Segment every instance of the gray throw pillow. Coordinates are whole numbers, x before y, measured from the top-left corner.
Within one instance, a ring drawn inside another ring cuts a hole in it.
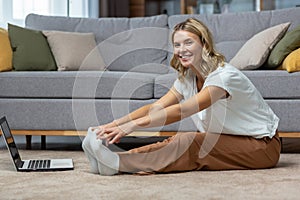
[[[284,23],[269,28],[260,32],[256,34],[246,42],[233,58],[231,59],[229,63],[234,66],[241,70],[251,70],[259,68],[267,59],[272,49],[283,36],[286,32],[291,23]]]
[[[59,71],[73,70],[104,70],[106,67],[101,57],[96,44],[95,38],[93,33],[64,32],[60,31],[43,31],[43,34],[46,36],[57,64]]]

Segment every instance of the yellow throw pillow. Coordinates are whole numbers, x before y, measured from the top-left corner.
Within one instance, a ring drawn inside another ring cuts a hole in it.
[[[278,70],[287,70],[285,69],[284,69],[282,65],[280,65],[280,66],[275,69]]]
[[[300,71],[300,48],[299,48],[295,50],[290,53],[284,60],[282,65],[283,69],[285,69],[289,72],[295,72]]]
[[[0,28],[0,71],[8,71],[12,70],[12,49],[11,47],[9,38],[8,33],[5,29]]]

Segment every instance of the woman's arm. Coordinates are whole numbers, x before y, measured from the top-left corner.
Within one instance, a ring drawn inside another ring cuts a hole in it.
[[[126,135],[134,130],[165,125],[175,122],[192,115],[208,107],[218,100],[226,96],[227,92],[223,89],[215,86],[209,86],[202,90],[194,96],[182,103],[174,104],[154,112],[149,112],[149,114],[124,124],[118,127],[107,129],[107,135],[103,136],[104,135],[98,135],[99,138],[106,139],[111,142],[108,143],[113,143],[117,141],[122,137]]]
[[[135,126],[132,128],[135,129],[153,127],[165,125],[170,124],[183,119],[203,110],[207,108],[220,99],[226,96],[227,92],[223,89],[219,87],[214,86],[210,86],[202,90],[194,96],[184,102],[180,104],[176,104],[154,113],[150,113],[150,114],[142,118],[138,119],[134,121]]]
[[[149,114],[150,113],[158,111],[172,105],[179,103],[183,97],[172,87],[165,95],[155,102],[151,104],[146,105],[138,109],[123,117],[113,121],[117,125],[121,125],[133,120],[143,117]]]
[[[93,130],[97,129],[96,131],[97,135],[102,136],[105,134],[109,133],[109,129],[110,130],[129,123],[133,121],[146,116],[150,114],[150,113],[154,113],[165,108],[175,104],[178,104],[182,99],[183,98],[181,94],[177,92],[177,91],[173,86],[165,95],[155,102],[151,104],[146,105],[136,110],[121,118],[117,119],[110,123],[92,128]]]

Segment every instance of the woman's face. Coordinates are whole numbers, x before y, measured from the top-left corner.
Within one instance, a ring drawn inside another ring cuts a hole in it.
[[[174,53],[177,58],[181,63],[183,66],[187,68],[192,66],[197,67],[199,67],[202,59],[202,45],[199,37],[195,34],[187,31],[181,30],[174,33],[174,42],[173,40]]]

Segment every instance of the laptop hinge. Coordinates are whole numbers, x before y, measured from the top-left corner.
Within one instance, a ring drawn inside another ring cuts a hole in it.
[[[17,165],[19,169],[22,168],[25,162],[23,161],[17,161]]]

